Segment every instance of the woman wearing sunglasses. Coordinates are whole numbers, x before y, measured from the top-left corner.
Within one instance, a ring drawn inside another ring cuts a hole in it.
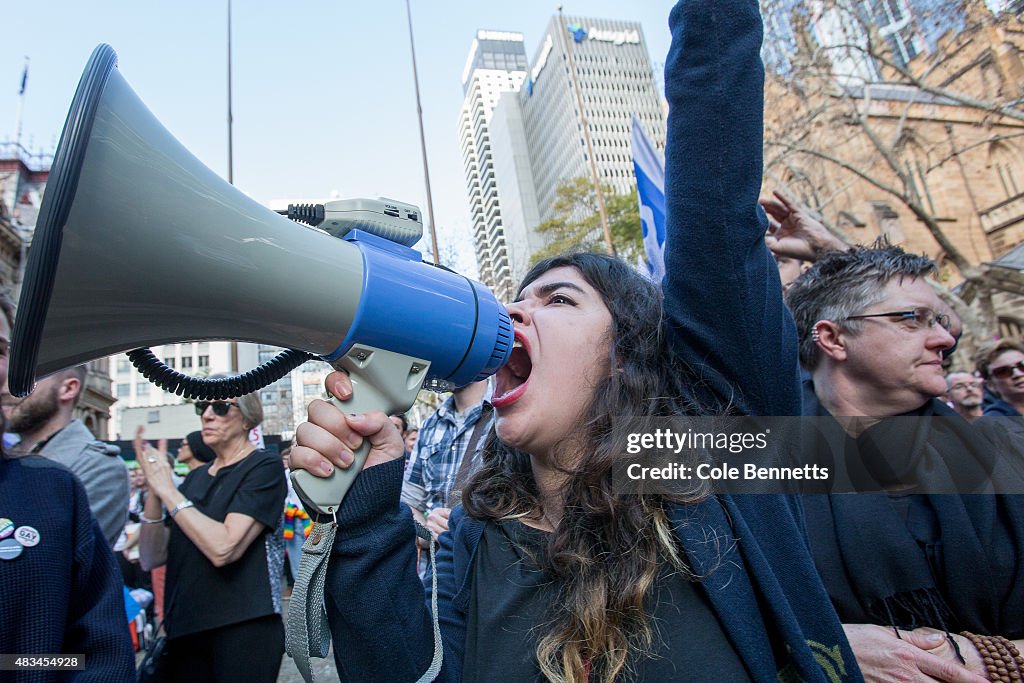
[[[262,422],[263,410],[256,393],[225,401],[201,401],[194,404],[202,421],[201,438],[217,457],[191,471],[179,488],[174,485],[164,442],[156,450],[143,441],[141,428],[135,439],[135,449],[152,491],[144,509],[140,546],[142,565],[147,569],[168,563],[165,614],[167,680],[275,682],[284,650],[280,584],[283,562],[280,527],[287,489],[278,457],[252,446],[248,432]]]
[[[1001,339],[981,347],[976,357],[976,368],[985,380],[985,388],[988,394],[984,407],[984,416],[1019,417],[1024,413],[1024,343],[1017,339]]]

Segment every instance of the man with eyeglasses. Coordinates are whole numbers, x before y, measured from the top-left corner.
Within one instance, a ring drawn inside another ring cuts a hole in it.
[[[937,398],[948,390],[942,362],[954,345],[958,324],[926,279],[936,273],[933,260],[884,243],[828,253],[791,285],[786,297],[798,328],[800,361],[810,377],[805,383],[804,415],[815,416],[819,431],[803,442],[818,458],[827,455],[847,474],[854,472],[874,487],[866,494],[803,495],[808,539],[819,571],[842,622],[866,679],[926,678],[920,665],[936,654],[950,665],[948,681],[986,675],[978,644],[960,631],[1015,640],[1018,648],[1024,647],[1024,516],[1021,496],[983,495],[948,495],[948,487],[967,487],[971,493],[993,491],[1020,475],[1015,471],[1004,472],[1009,459],[999,452],[1004,447],[991,432],[962,421],[954,410]]]
[[[953,372],[946,376],[947,388],[946,395],[951,406],[959,415],[970,423],[983,416],[982,405],[982,396],[984,381],[967,372]]]

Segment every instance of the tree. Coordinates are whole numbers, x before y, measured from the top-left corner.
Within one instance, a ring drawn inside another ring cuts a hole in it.
[[[531,264],[548,257],[571,251],[606,252],[606,248],[597,205],[596,195],[591,179],[587,176],[566,181],[557,188],[554,206],[554,217],[540,224],[536,230],[546,237],[547,245],[533,254],[531,258]],[[632,263],[643,252],[642,231],[636,189],[627,194],[616,194],[611,186],[603,186],[605,208],[613,243],[619,256]]]
[[[992,337],[999,323],[992,295],[999,290],[1024,295],[1024,275],[986,263],[1024,239],[1024,221],[994,221],[996,207],[1024,216],[1024,170],[1017,144],[1024,136],[1022,23],[1010,13],[994,15],[981,0],[761,0],[767,27],[765,59],[768,72],[766,82],[765,158],[766,184],[780,186],[822,215],[825,223],[849,240],[867,242],[880,234],[912,250],[926,252],[940,263],[944,277],[941,293],[977,337]],[[949,287],[960,282],[978,295],[975,309]],[[873,224],[878,233],[864,232]]]

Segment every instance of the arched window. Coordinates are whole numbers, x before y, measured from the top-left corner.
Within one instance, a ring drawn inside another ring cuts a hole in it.
[[[927,177],[930,166],[929,154],[912,130],[907,129],[896,146],[896,150],[901,160],[905,176],[912,196],[916,196],[919,202],[935,216],[936,210],[932,198]]]
[[[1024,188],[1021,181],[1024,181],[1024,176],[1021,172],[1019,157],[1020,152],[1009,141],[996,141],[989,146],[989,155],[988,166],[996,176],[1007,198],[1018,196]]]

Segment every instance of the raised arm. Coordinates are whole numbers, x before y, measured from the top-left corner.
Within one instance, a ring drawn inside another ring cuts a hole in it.
[[[768,223],[758,203],[762,172],[763,102],[763,68],[759,55],[763,28],[756,0],[681,0],[670,13],[672,43],[666,65],[666,93],[670,108],[666,155],[666,195],[667,217],[665,300],[667,323],[674,352],[700,375],[706,394],[699,397],[744,413],[766,415],[798,415],[800,410],[795,327],[784,305],[775,262],[763,240]]]

